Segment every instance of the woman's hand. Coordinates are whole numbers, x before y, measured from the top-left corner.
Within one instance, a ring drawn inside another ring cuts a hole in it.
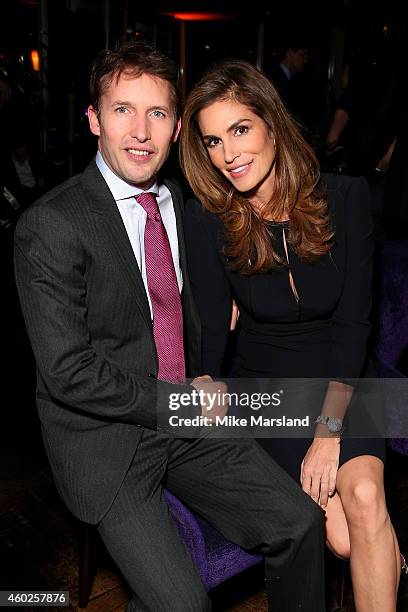
[[[234,300],[233,300],[232,304],[232,308],[230,324],[230,331],[234,331],[236,327],[239,317],[240,313],[238,308]]]
[[[333,494],[335,490],[337,470],[339,465],[340,445],[340,438],[336,437],[331,437],[319,438],[315,438],[308,450],[301,465],[301,482],[303,490],[312,497],[314,501],[324,508],[327,506],[329,496]]]

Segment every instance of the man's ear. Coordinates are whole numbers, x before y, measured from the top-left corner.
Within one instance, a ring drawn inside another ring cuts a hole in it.
[[[181,128],[181,118],[179,117],[176,122],[174,129],[172,138],[172,142],[176,142]]]
[[[100,126],[96,111],[95,110],[92,106],[89,106],[87,111],[90,129],[93,135],[100,136]]]

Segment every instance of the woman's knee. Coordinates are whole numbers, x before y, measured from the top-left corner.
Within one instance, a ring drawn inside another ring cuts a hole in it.
[[[341,497],[345,513],[349,527],[355,527],[364,530],[377,527],[388,519],[388,515],[385,500],[384,490],[382,486],[374,480],[366,478],[354,482]]]

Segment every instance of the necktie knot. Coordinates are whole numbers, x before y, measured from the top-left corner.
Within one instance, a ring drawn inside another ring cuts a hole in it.
[[[147,214],[148,218],[153,220],[160,221],[161,217],[155,194],[151,192],[144,192],[135,197],[137,201],[141,205]]]

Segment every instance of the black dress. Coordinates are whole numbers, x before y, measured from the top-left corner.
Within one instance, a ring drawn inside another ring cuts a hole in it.
[[[366,358],[366,346],[370,331],[369,317],[371,300],[372,260],[372,226],[368,186],[364,179],[324,174],[322,178],[327,194],[329,214],[335,233],[335,242],[330,252],[313,264],[302,262],[287,244],[289,265],[296,291],[291,287],[287,266],[264,274],[245,275],[232,271],[222,251],[224,228],[218,217],[205,211],[198,201],[189,201],[186,208],[185,234],[192,287],[201,319],[203,339],[202,347],[203,371],[216,377],[222,374],[227,345],[232,298],[236,300],[240,313],[233,374],[242,377],[285,378],[358,378],[362,373]],[[263,447],[295,478],[299,479],[300,465],[310,444],[310,439],[270,439],[262,440]],[[384,441],[379,439],[345,439],[341,443],[340,465],[353,457],[369,453],[384,459]],[[266,222],[276,250],[285,258],[284,242],[287,235],[287,223]]]

